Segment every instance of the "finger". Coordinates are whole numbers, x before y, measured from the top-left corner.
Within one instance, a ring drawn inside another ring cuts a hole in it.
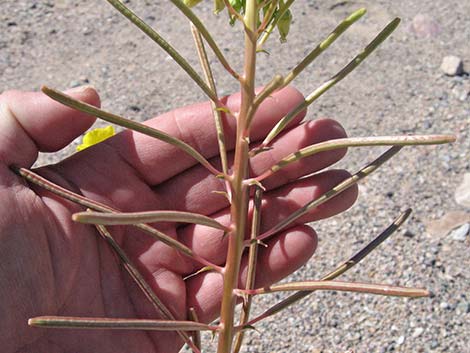
[[[256,288],[268,285],[276,282],[293,272],[306,263],[313,254],[317,245],[317,236],[313,229],[307,226],[297,226],[282,233],[274,239],[269,241],[266,248],[260,247],[258,254],[258,259],[256,275]],[[198,275],[187,280],[187,303],[188,307],[194,307],[200,320],[204,322],[209,322],[215,319],[219,312],[223,290],[223,280],[221,274],[208,272]],[[246,265],[247,261],[246,254],[243,260],[240,274],[239,287],[244,289],[247,270]]]
[[[175,147],[159,140],[128,130],[106,141],[111,146],[116,149],[129,165],[133,166],[145,181],[151,185],[157,184],[174,176],[188,168],[196,164],[195,160]],[[208,159],[218,155],[218,148],[216,132],[210,103],[207,102],[175,110],[148,121],[146,124],[165,132],[190,144]],[[264,137],[275,124],[296,105],[303,101],[303,96],[295,89],[291,87],[286,88],[274,94],[261,105],[255,116],[250,138],[253,142]],[[233,117],[225,117],[226,146],[230,151],[234,146],[236,131],[236,122]],[[226,104],[234,113],[238,112],[240,104],[240,94],[236,94],[226,98]],[[292,125],[297,124],[305,115],[305,111],[297,116]]]
[[[264,194],[261,215],[261,233],[267,231],[304,205],[320,196],[351,175],[345,171],[339,170],[328,171],[300,180]],[[220,265],[224,264],[227,248],[227,237],[223,237],[223,232],[200,225],[189,225],[178,229],[178,238],[196,253],[214,263]],[[305,215],[294,222],[291,226],[320,220],[333,216],[346,210],[353,205],[357,197],[357,187],[352,187],[318,207],[311,210]],[[230,212],[228,208],[214,214],[213,218],[222,224],[228,225],[230,221]],[[195,269],[199,268],[195,263]]]
[[[0,160],[7,165],[15,164],[22,167],[30,167],[36,159],[38,152],[49,152],[59,150],[67,145],[92,125],[95,119],[85,114],[64,106],[54,101],[42,93],[38,92],[7,91],[0,95],[0,136],[2,143],[0,147]],[[101,103],[97,92],[89,86],[74,89],[67,92],[75,98],[97,106]]]
[[[208,215],[228,206],[228,202],[226,198],[211,191],[224,191],[224,185],[221,180],[210,175],[204,167],[196,166],[161,184],[154,188],[156,193],[169,209],[200,213]],[[262,153],[254,157],[250,162],[252,176],[259,175],[286,156],[306,146],[327,140],[346,137],[346,133],[339,123],[330,119],[319,119],[321,120],[310,121],[294,128],[284,134],[273,143],[273,149]],[[291,164],[277,172],[271,177],[263,181],[263,186],[269,190],[279,187],[303,176],[316,172],[329,166],[341,159],[346,152],[346,148],[338,150],[319,153]]]

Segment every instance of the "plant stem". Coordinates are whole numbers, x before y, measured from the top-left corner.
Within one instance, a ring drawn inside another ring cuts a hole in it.
[[[252,223],[250,238],[251,243],[249,249],[247,275],[245,289],[253,289],[255,285],[257,264],[258,244],[257,239],[259,232],[261,221],[261,209],[263,190],[260,186],[255,186],[255,190],[253,210]],[[251,308],[252,299],[252,295],[245,295],[243,299],[243,305],[240,317],[239,324],[240,327],[244,327],[248,321]],[[244,335],[244,330],[242,329],[236,334],[233,353],[238,353],[242,346]]]
[[[230,353],[234,334],[234,312],[237,299],[233,289],[238,288],[238,280],[241,258],[243,254],[246,223],[247,217],[249,196],[248,187],[243,184],[248,174],[249,148],[249,135],[248,114],[253,104],[255,97],[256,48],[258,11],[256,0],[247,0],[244,22],[245,26],[245,51],[244,74],[241,80],[241,106],[237,126],[237,139],[235,153],[231,188],[232,192],[231,218],[233,231],[229,236],[226,264],[224,270],[224,285],[220,316],[220,330],[217,353]]]

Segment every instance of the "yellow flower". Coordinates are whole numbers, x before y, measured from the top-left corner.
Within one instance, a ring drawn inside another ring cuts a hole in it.
[[[90,131],[85,134],[82,140],[82,145],[81,143],[78,147],[77,145],[77,151],[81,151],[91,146],[99,143],[114,135],[115,131],[113,126],[110,125],[104,128],[97,128]]]

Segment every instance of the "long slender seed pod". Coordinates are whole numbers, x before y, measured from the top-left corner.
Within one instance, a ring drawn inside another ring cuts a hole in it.
[[[211,218],[200,214],[178,211],[149,211],[147,212],[120,212],[112,213],[90,212],[83,212],[77,213],[72,216],[73,220],[81,223],[107,225],[123,225],[144,223],[165,222],[176,222],[198,224],[221,230],[228,232],[228,228]]]
[[[376,146],[394,146],[421,145],[429,145],[449,143],[455,141],[455,136],[451,135],[411,135],[409,136],[390,136],[368,137],[347,138],[335,139],[322,142],[303,148],[287,156],[267,170],[267,171],[254,179],[260,182],[286,166],[303,158],[305,158],[321,152],[351,147]]]
[[[191,25],[191,29],[201,65],[207,82],[209,86],[215,93],[217,96],[217,91],[210,63],[199,31],[194,25]],[[221,111],[217,109],[217,105],[213,102],[211,102],[217,135],[217,139],[219,148],[219,155],[221,162],[222,170],[225,175],[228,175],[228,165],[226,143],[225,144],[226,139],[224,129],[224,125]],[[227,192],[231,190],[228,185],[226,185]]]
[[[103,226],[96,226],[97,229],[101,237],[105,240],[115,253],[130,276],[138,286],[150,302],[163,318],[170,320],[175,320],[175,318],[169,309],[165,305],[151,288],[145,280],[143,276],[129,258],[124,251],[114,239],[107,229]],[[176,331],[184,342],[193,349],[193,352],[198,353],[199,347],[191,342],[188,334],[180,330]]]
[[[200,331],[196,330],[191,332],[191,336],[194,344],[197,348],[197,349],[201,350],[202,345],[201,340],[201,336]],[[199,322],[199,319],[195,309],[191,306],[188,311],[188,317],[191,321],[195,322]]]
[[[294,212],[269,230],[258,237],[258,240],[262,241],[278,232],[314,208],[322,204],[341,193],[372,173],[401,150],[402,146],[394,146],[385,152],[372,162],[353,175],[337,185],[316,199],[308,203]],[[245,246],[249,246],[249,243],[245,242]]]
[[[212,326],[192,321],[160,320],[138,319],[112,318],[100,318],[96,317],[92,318],[78,317],[43,316],[29,319],[28,323],[30,326],[67,329],[104,329],[137,330],[175,331],[177,330],[192,331],[217,331],[219,326]]]
[[[58,185],[53,183],[37,174],[25,168],[17,168],[12,166],[11,169],[26,180],[31,183],[47,190],[63,198],[91,209],[106,213],[120,212],[119,211],[101,203],[94,201],[83,196],[72,192]],[[134,226],[148,234],[154,238],[179,251],[187,256],[216,271],[221,272],[220,266],[215,265],[194,253],[193,251],[181,242],[146,224],[136,224]]]
[[[263,190],[260,186],[255,186],[254,202],[253,209],[252,224],[250,238],[251,243],[249,247],[247,276],[245,288],[249,290],[254,288],[255,284],[257,263],[258,245],[257,239],[261,223],[261,209]],[[252,295],[244,295],[239,324],[240,327],[244,327],[249,319],[252,301]],[[236,335],[234,344],[233,353],[238,353],[242,346],[244,335],[244,330],[240,330]]]
[[[296,107],[277,123],[267,136],[261,145],[261,147],[265,147],[271,143],[271,142],[289,123],[296,116],[337,83],[343,79],[356,68],[394,31],[400,22],[400,18],[395,18],[366,46],[362,52],[357,55],[344,67],[340,71],[305,98],[305,100]]]
[[[381,233],[357,253],[348,260],[344,262],[331,272],[324,276],[321,280],[332,280],[344,273],[364,259],[368,255],[389,237],[404,223],[411,213],[411,209],[408,209],[397,217],[389,227],[388,227]],[[261,314],[244,324],[250,326],[251,326],[260,321],[272,316],[309,295],[314,291],[298,291],[274,305]]]
[[[170,144],[180,149],[195,159],[205,167],[213,174],[217,176],[221,174],[221,172],[214,168],[201,154],[188,144],[162,131],[150,127],[144,124],[134,121],[125,118],[109,112],[107,112],[94,106],[77,100],[57,90],[44,86],[41,89],[47,96],[67,106],[114,124],[130,129],[155,138]]]
[[[366,11],[365,7],[357,10],[351,14],[340,23],[337,27],[300,62],[297,66],[292,69],[288,75],[287,74],[284,81],[284,85],[287,85],[293,80],[322,53],[337,39],[353,24],[365,15]]]
[[[216,56],[219,60],[222,65],[235,79],[239,80],[239,74],[234,71],[221,51],[213,38],[210,33],[201,21],[188,6],[187,6],[180,0],[170,0],[191,22],[206,41],[209,46],[213,51]],[[211,88],[212,92],[216,93],[213,88]]]
[[[376,284],[353,282],[329,281],[305,281],[301,282],[296,282],[280,284],[252,290],[245,290],[239,289],[236,293],[241,294],[245,293],[255,295],[266,294],[278,292],[305,290],[311,291],[322,290],[343,291],[373,294],[389,296],[394,296],[416,298],[429,296],[431,294],[427,290],[419,288],[413,288],[393,286],[380,284]]]
[[[140,18],[119,0],[107,0],[110,4],[148,36],[173,58],[174,61],[184,70],[212,101],[217,102],[217,98],[212,90],[207,85],[204,81],[186,60],[164,39],[152,28],[148,25]]]

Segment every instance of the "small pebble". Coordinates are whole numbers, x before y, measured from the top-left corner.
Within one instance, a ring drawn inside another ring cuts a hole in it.
[[[468,302],[461,302],[457,305],[456,310],[458,313],[462,313],[467,314],[465,313],[470,313],[470,303]]]
[[[409,29],[419,37],[425,38],[429,38],[436,37],[440,31],[440,27],[438,23],[431,17],[427,15],[423,14],[417,14],[413,19]]]
[[[404,231],[403,236],[407,237],[408,238],[412,238],[416,235],[410,230],[408,229]]]
[[[470,173],[465,173],[463,179],[462,183],[458,186],[454,194],[455,200],[459,205],[470,208]]]
[[[405,341],[405,337],[403,335],[401,336],[396,340],[396,344],[398,345],[402,345]]]
[[[464,242],[462,241],[465,241],[468,234],[469,234],[470,228],[470,223],[466,223],[455,229],[449,234],[452,240]]]
[[[449,76],[457,76],[462,75],[464,71],[463,68],[463,63],[462,59],[456,56],[449,55],[451,56],[445,56],[440,67],[441,69],[444,73],[445,74]]]
[[[444,310],[448,310],[451,309],[451,305],[449,303],[445,302],[441,302],[439,305],[440,309]]]
[[[413,338],[416,338],[422,335],[424,331],[424,328],[420,327],[417,327],[414,331],[412,335]]]

